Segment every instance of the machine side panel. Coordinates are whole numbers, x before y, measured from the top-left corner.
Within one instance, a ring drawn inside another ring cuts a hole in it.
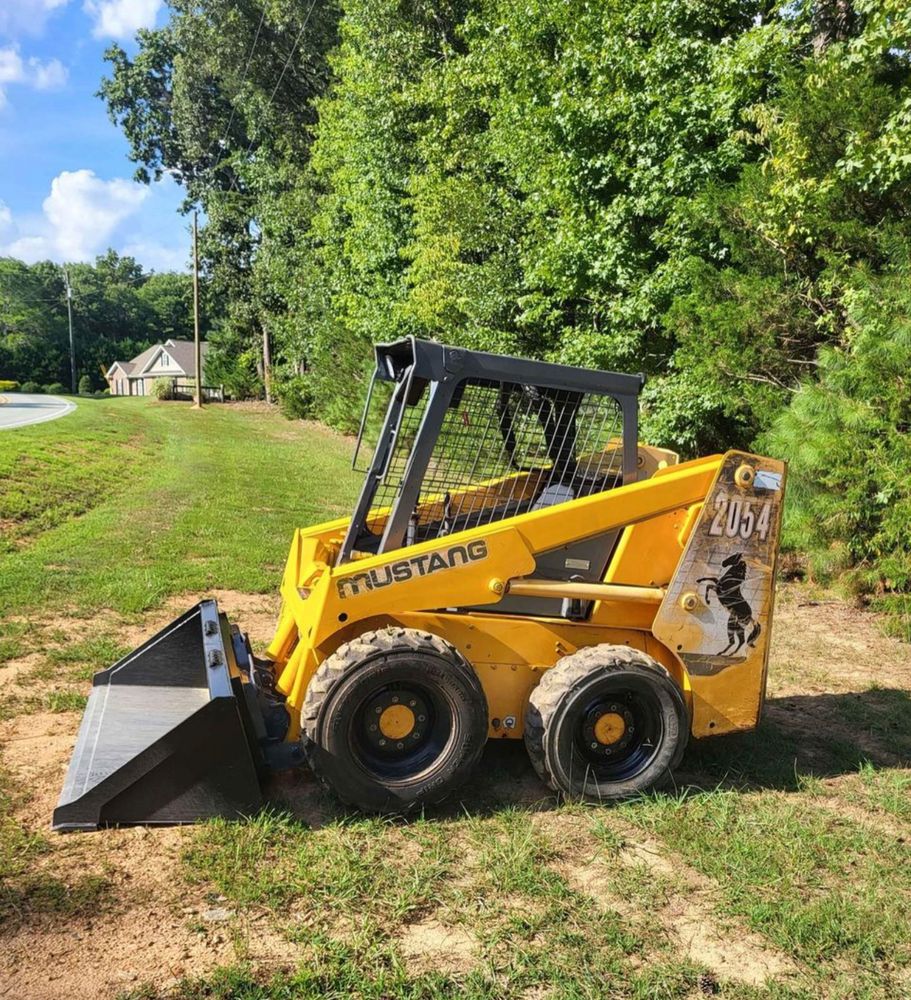
[[[693,529],[677,571],[656,614],[653,629],[655,636],[680,657],[692,679],[694,712],[692,730],[695,737],[753,728],[757,723],[764,693],[774,593],[776,564],[787,466],[781,461],[740,452],[726,453],[714,484]]]

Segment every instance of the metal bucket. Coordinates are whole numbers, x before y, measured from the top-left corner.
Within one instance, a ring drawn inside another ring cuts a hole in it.
[[[197,604],[119,662],[96,675],[52,824],[55,830],[91,829],[116,824],[182,824],[216,816],[237,817],[255,812],[262,804],[259,777],[262,761],[244,680],[236,662],[230,627],[213,600]]]

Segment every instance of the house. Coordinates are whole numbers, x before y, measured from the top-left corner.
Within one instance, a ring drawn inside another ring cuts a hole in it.
[[[196,377],[195,346],[193,341],[168,339],[162,344],[151,347],[130,361],[115,361],[106,373],[111,395],[149,395],[154,382],[160,378],[169,378],[175,381],[177,388],[192,391],[189,382]],[[204,342],[200,344],[203,367],[203,383],[205,386],[205,360],[208,344]]]

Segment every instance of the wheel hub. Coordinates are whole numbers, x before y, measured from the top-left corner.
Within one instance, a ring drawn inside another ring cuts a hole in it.
[[[594,759],[609,758],[623,752],[630,744],[636,732],[636,721],[630,705],[623,699],[600,700],[601,701],[588,709],[581,722],[581,746],[586,755]]]
[[[414,728],[416,718],[414,713],[410,707],[399,703],[388,706],[381,712],[378,724],[379,730],[385,738],[397,740],[408,736]]]
[[[597,742],[606,746],[618,743],[623,737],[626,731],[626,723],[623,715],[617,712],[609,711],[599,716],[594,725],[594,735]]]
[[[430,731],[431,711],[427,700],[420,692],[409,688],[403,687],[381,691],[368,701],[363,711],[362,720],[367,743],[372,749],[386,757],[402,757],[422,746]]]

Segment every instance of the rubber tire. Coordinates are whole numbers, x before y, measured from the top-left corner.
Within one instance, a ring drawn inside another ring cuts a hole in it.
[[[546,784],[569,800],[599,802],[625,799],[665,783],[682,759],[689,738],[689,718],[680,688],[665,668],[647,654],[626,646],[605,644],[584,648],[562,658],[546,673],[531,694],[525,717],[525,743],[528,754],[537,773]],[[656,755],[639,774],[625,781],[598,782],[583,774],[581,778],[572,777],[568,762],[560,760],[558,749],[560,728],[577,699],[590,697],[607,674],[613,679],[629,674],[645,680],[653,693],[663,724],[662,742]]]
[[[340,647],[322,663],[308,686],[302,711],[302,742],[310,767],[323,784],[344,802],[366,812],[409,813],[444,799],[470,776],[484,749],[488,734],[488,710],[485,696],[475,671],[452,645],[429,633],[405,628],[390,628],[366,633]],[[405,659],[421,663],[422,682],[441,691],[452,711],[453,729],[441,755],[421,775],[388,782],[378,780],[358,763],[348,736],[352,718],[368,692]]]

